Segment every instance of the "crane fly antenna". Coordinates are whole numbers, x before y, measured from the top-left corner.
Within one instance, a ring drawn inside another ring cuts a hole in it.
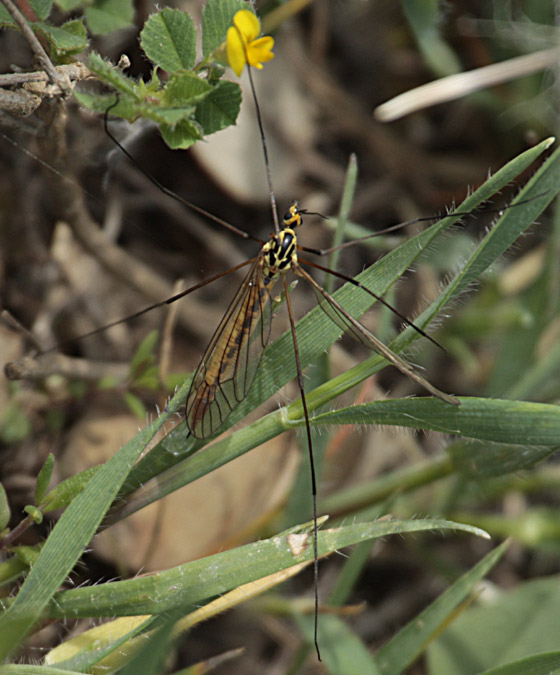
[[[480,211],[483,213],[501,215],[505,210],[517,207],[533,201],[545,195],[546,191],[533,197],[521,200],[515,203],[509,204],[503,207],[487,209],[480,206],[470,211],[462,212],[450,212],[444,215],[438,215],[418,217],[413,219],[392,225],[367,235],[362,236],[343,243],[336,246],[324,249],[317,249],[305,247],[300,247],[300,250],[317,255],[323,256],[347,248],[364,241],[398,231],[408,226],[424,222],[429,222],[437,220],[442,220],[446,218],[471,216]],[[309,212],[305,210],[300,210],[302,214],[318,216],[328,220],[328,217],[316,212]]]
[[[329,216],[325,216],[325,215],[319,212],[316,212],[310,211],[306,209],[299,209],[299,212],[303,215],[317,216],[325,220],[329,220]]]

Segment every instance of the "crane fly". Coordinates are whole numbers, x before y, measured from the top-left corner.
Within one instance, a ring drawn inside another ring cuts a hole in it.
[[[365,346],[378,353],[403,373],[436,397],[454,406],[461,405],[457,398],[438,389],[404,359],[395,353],[356,319],[307,272],[304,266],[320,270],[352,284],[389,308],[408,325],[438,346],[437,342],[379,296],[355,279],[299,256],[298,252],[324,255],[356,243],[358,239],[333,248],[321,250],[306,248],[298,244],[296,230],[303,224],[303,216],[310,213],[293,202],[279,224],[269,169],[268,155],[260,110],[251,72],[247,71],[257,115],[269,181],[271,204],[275,229],[266,243],[257,239],[170,191],[139,164],[111,133],[108,127],[108,109],[104,117],[106,133],[153,183],[168,195],[237,234],[254,239],[262,245],[257,256],[200,283],[164,301],[150,306],[110,326],[140,315],[157,307],[171,303],[225,275],[250,265],[251,266],[212,337],[193,376],[185,407],[188,434],[198,439],[208,439],[218,432],[234,409],[246,398],[259,368],[263,353],[269,341],[273,311],[272,288],[281,281],[286,302],[306,431],[312,490],[315,618],[314,641],[319,660],[318,629],[319,597],[318,592],[317,485],[309,416],[287,276],[289,271],[311,285],[319,305],[334,323]],[[401,223],[360,239],[365,239],[392,231],[405,225]]]
[[[296,202],[292,203],[280,223],[277,216],[273,217],[275,228],[267,242],[258,239],[177,194],[164,185],[139,163],[111,132],[108,121],[111,108],[118,103],[118,99],[104,113],[104,129],[111,140],[159,190],[192,210],[243,238],[252,239],[262,246],[256,256],[225,271],[217,274],[165,300],[150,305],[130,315],[93,330],[74,339],[83,339],[140,316],[154,309],[168,305],[232,272],[251,266],[212,337],[194,374],[186,401],[185,412],[188,435],[198,439],[208,439],[218,432],[235,409],[246,397],[258,371],[264,351],[269,341],[273,310],[272,290],[277,282],[281,282],[286,302],[306,431],[312,493],[315,624],[314,641],[319,659],[318,630],[319,595],[318,588],[317,485],[309,416],[287,276],[289,272],[311,285],[319,305],[332,321],[366,347],[376,352],[431,394],[454,406],[461,405],[457,398],[438,389],[403,358],[395,353],[356,319],[308,273],[305,267],[317,269],[351,284],[360,292],[367,294],[390,309],[404,322],[436,345],[441,346],[423,330],[359,281],[342,273],[302,257],[298,253],[323,256],[370,238],[392,232],[410,224],[434,219],[430,217],[417,218],[334,247],[320,250],[302,246],[297,243],[297,230],[303,223],[304,215],[318,215],[301,208]],[[265,163],[268,168],[268,158],[260,111],[250,69],[248,72],[265,154]],[[276,215],[274,194],[271,188],[271,208]],[[455,212],[454,216],[468,215],[472,212]]]
[[[300,208],[297,202],[292,203],[280,222],[270,172],[267,146],[260,109],[250,67],[248,75],[264,156],[274,230],[267,241],[260,240],[180,196],[162,184],[134,158],[109,130],[108,119],[110,111],[118,102],[119,98],[105,110],[104,125],[107,135],[153,184],[165,194],[238,236],[256,241],[261,247],[256,256],[163,301],[155,303],[133,314],[80,336],[84,338],[178,300],[220,278],[237,270],[248,268],[245,276],[210,341],[193,376],[185,407],[185,417],[189,435],[197,439],[209,439],[221,430],[230,415],[247,396],[259,369],[264,351],[269,341],[274,307],[272,292],[277,283],[281,283],[286,303],[307,440],[312,492],[314,587],[314,644],[319,658],[318,624],[319,602],[318,585],[317,484],[310,421],[306,398],[299,350],[287,276],[290,272],[310,285],[323,312],[344,332],[378,354],[423,388],[446,403],[455,406],[461,405],[457,398],[438,389],[403,358],[395,353],[355,318],[310,275],[306,268],[315,269],[331,275],[354,286],[357,293],[366,293],[375,301],[382,303],[418,333],[438,346],[435,340],[358,280],[307,259],[306,254],[322,256],[346,248],[366,239],[391,232],[406,225],[434,219],[430,217],[414,219],[328,249],[318,250],[299,245],[297,234],[305,215],[317,215]],[[467,212],[454,212],[453,216],[471,215]]]
[[[219,429],[236,406],[245,399],[259,367],[263,352],[269,340],[272,315],[271,291],[277,281],[282,280],[291,324],[293,328],[293,317],[286,275],[290,270],[311,285],[321,307],[333,321],[367,347],[378,352],[401,371],[434,395],[453,405],[460,405],[456,398],[439,390],[420,374],[405,360],[393,352],[352,316],[328,293],[313,278],[301,265],[309,265],[352,282],[352,279],[299,257],[296,230],[302,223],[304,212],[294,202],[283,219],[283,226],[278,234],[272,234],[270,241],[266,242],[257,256],[249,261],[251,267],[213,336],[194,375],[186,406],[186,420],[191,436],[202,439],[211,436]],[[297,342],[294,335],[294,346],[300,386],[302,381]],[[357,287],[372,295],[371,291],[355,280]]]
[[[292,338],[298,385],[300,391],[307,441],[311,478],[313,522],[314,602],[314,642],[319,660],[318,625],[319,601],[318,588],[317,483],[313,453],[311,429],[295,325],[287,277],[288,272],[310,284],[320,307],[333,322],[365,346],[376,352],[431,394],[454,406],[460,405],[459,399],[436,388],[410,364],[388,347],[355,318],[309,274],[306,268],[316,269],[352,284],[356,289],[388,307],[402,320],[420,334],[439,346],[437,342],[358,280],[309,260],[299,254],[325,255],[374,236],[387,233],[403,226],[432,218],[418,218],[329,249],[319,250],[298,245],[297,233],[305,215],[317,215],[300,208],[297,202],[292,203],[281,221],[278,216],[270,172],[267,146],[260,109],[250,68],[247,69],[261,139],[268,184],[274,230],[266,242],[252,236],[178,195],[161,184],[150,172],[143,168],[109,130],[108,115],[119,99],[105,110],[104,123],[106,133],[128,158],[164,193],[237,235],[255,240],[261,247],[256,256],[165,300],[151,305],[133,314],[80,336],[85,338],[175,301],[236,270],[249,267],[246,275],[213,335],[194,374],[186,401],[185,414],[189,435],[198,439],[207,439],[219,432],[229,416],[246,397],[253,383],[270,337],[273,308],[272,290],[278,282],[282,283]],[[467,213],[454,213],[459,216]]]

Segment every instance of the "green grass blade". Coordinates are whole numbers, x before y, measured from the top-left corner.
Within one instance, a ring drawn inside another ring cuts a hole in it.
[[[75,617],[131,616],[167,612],[175,609],[192,607],[237,587],[299,563],[314,559],[311,535],[306,531],[306,540],[296,542],[303,545],[303,551],[296,554],[291,545],[294,536],[301,536],[293,532],[260,541],[198,560],[148,576],[91,587],[74,589],[58,593],[49,605],[48,618]],[[485,537],[485,531],[467,525],[439,519],[418,519],[362,523],[318,532],[319,555],[324,556],[345,547],[370,539],[408,532],[454,529]]]
[[[336,248],[341,245],[344,239],[346,225],[348,221],[356,189],[358,170],[356,157],[353,153],[350,157],[347,168],[345,181],[338,215],[330,247]],[[329,254],[326,266],[331,269],[337,270],[341,250],[336,250]],[[331,275],[326,275],[323,287],[332,295],[334,283],[334,277]]]
[[[494,668],[485,671],[480,675],[549,675],[560,672],[560,651],[541,653]]]
[[[83,671],[70,670],[53,667],[47,667],[42,665],[20,664],[11,664],[7,665],[0,665],[0,675],[82,675]]]
[[[495,475],[495,465],[501,463],[503,473],[531,466],[556,450],[560,436],[560,408],[549,404],[463,397],[459,407],[451,406],[435,398],[416,398],[381,401],[356,406],[319,415],[311,419],[313,426],[340,424],[367,424],[399,426],[437,431],[494,443],[515,446],[506,451],[498,446],[486,446],[476,449],[463,444],[451,449],[452,467],[464,473],[476,461],[475,469]],[[262,418],[251,425],[242,428],[230,437],[218,441],[201,453],[196,454],[164,471],[154,481],[148,481],[111,514],[111,522],[129,514],[210,472],[290,428],[304,424],[301,418],[295,423],[289,422],[286,410],[282,409]],[[314,410],[318,400],[313,391],[308,397],[310,410]]]
[[[454,471],[460,474],[465,478],[479,481],[483,479],[502,476],[513,472],[526,471],[557,452],[560,447],[560,442],[555,446],[491,443],[480,441],[472,441],[460,440],[446,447],[447,453],[451,460]]]
[[[552,576],[528,581],[508,590],[500,592],[489,602],[471,606],[458,617],[427,649],[427,659],[429,671],[432,675],[477,675],[490,668],[494,668],[556,650],[558,646],[558,618],[560,610],[560,594],[557,576]],[[531,669],[517,672],[532,673]]]
[[[528,203],[507,210],[469,258],[458,275],[437,298],[414,322],[418,326],[425,329],[446,304],[455,298],[479,277],[518,237],[523,231],[529,227],[560,190],[560,150],[557,150],[539,170],[514,201],[533,199]],[[376,354],[358,365],[310,393],[307,397],[309,409],[316,409],[333,398],[345,392],[385,366],[387,361]],[[400,352],[420,337],[416,331],[408,326],[389,346],[396,352]],[[288,408],[291,419],[302,417],[301,404],[297,402]],[[391,254],[387,254],[380,262],[389,258]]]
[[[43,611],[81,556],[85,548],[95,533],[101,521],[134,463],[149,442],[166,421],[178,408],[184,392],[179,392],[170,403],[168,411],[129,442],[97,472],[64,512],[46,541],[40,554],[14,600],[0,619],[0,659],[6,658],[43,615]]]
[[[414,661],[425,648],[426,644],[437,634],[443,624],[449,621],[458,605],[466,599],[468,595],[472,593],[476,585],[492,568],[500,558],[507,548],[507,542],[504,542],[459,579],[427,608],[402,629],[385,645],[376,654],[376,662],[381,672],[387,675],[393,675],[400,673]]]
[[[128,646],[137,636],[141,635],[145,638],[144,633],[155,626],[158,620],[157,616],[150,616],[123,635],[117,636],[108,643],[106,639],[94,641],[89,639],[88,631],[81,634],[81,650],[64,660],[57,658],[60,654],[60,650],[64,648],[64,643],[47,654],[45,659],[47,663],[63,666],[68,670],[73,669],[83,672],[96,671],[94,666],[111,655],[116,651],[120,653],[124,652]]]
[[[355,517],[356,512],[399,495],[405,494],[425,485],[430,485],[450,475],[453,471],[452,461],[444,454],[426,460],[381,476],[373,480],[355,485],[322,498],[321,503],[321,509],[323,513],[334,514],[337,518],[342,517],[350,513]]]
[[[331,615],[320,615],[320,643],[321,657],[328,672],[338,675],[382,675],[366,646],[353,630],[339,617]],[[296,622],[310,644],[313,644],[314,626],[314,620],[312,616],[295,615]]]
[[[452,48],[443,38],[441,27],[441,8],[437,1],[430,0],[419,3],[412,0],[403,0],[402,5],[403,11],[425,61],[437,77],[441,78],[461,71],[461,63]]]
[[[313,418],[313,424],[373,424],[394,425],[419,429],[427,429],[482,440],[519,445],[539,445],[553,447],[559,446],[560,432],[560,407],[548,404],[517,401],[462,397],[460,406],[451,406],[438,399],[430,398],[398,399],[368,403],[326,413]]]

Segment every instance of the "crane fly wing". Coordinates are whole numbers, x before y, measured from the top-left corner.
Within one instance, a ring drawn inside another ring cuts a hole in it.
[[[271,285],[262,270],[262,257],[258,256],[235,296],[212,338],[194,375],[186,404],[186,421],[191,434],[197,438],[205,438],[212,435],[246,396],[257,372],[263,352],[269,340],[272,314],[270,293],[267,285]]]
[[[415,370],[413,366],[404,359],[395,353],[351,315],[332,297],[303,269],[298,265],[294,272],[308,281],[312,286],[320,306],[333,322],[345,331],[352,335],[355,339],[368,348],[375,351],[387,360],[404,374],[435,396],[453,405],[460,405],[458,399],[440,390],[432,384]]]

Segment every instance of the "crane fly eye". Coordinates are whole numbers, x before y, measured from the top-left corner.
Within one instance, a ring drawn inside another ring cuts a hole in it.
[[[301,223],[301,212],[298,207],[297,204],[293,204],[285,214],[283,218],[283,223],[285,227],[298,227]]]

